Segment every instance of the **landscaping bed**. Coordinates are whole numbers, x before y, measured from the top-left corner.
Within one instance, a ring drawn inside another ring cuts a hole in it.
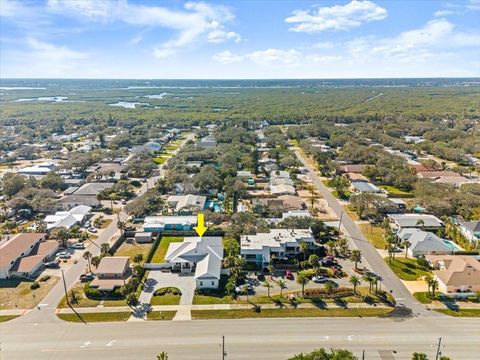
[[[153,295],[150,304],[153,305],[178,305],[181,297],[181,293],[179,289],[174,287],[167,287],[161,288],[156,290]]]

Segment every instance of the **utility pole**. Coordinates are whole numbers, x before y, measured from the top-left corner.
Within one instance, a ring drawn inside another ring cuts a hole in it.
[[[341,227],[343,215],[343,211],[342,209],[339,221],[339,231],[341,231]]]
[[[439,337],[438,345],[437,347],[436,358],[434,359],[438,360],[441,353],[440,349],[441,347],[441,343],[442,337]]]
[[[62,277],[63,281],[64,289],[66,300],[68,305],[71,306],[70,303],[67,292],[67,288],[64,274],[64,270],[62,269],[61,268]]]
[[[365,360],[365,350],[363,350],[362,353],[362,360]]]
[[[225,360],[226,354],[227,356],[225,349],[225,336],[222,336],[222,360]]]

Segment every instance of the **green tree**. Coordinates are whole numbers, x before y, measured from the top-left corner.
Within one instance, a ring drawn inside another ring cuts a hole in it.
[[[267,288],[267,296],[270,297],[270,290],[272,286],[272,285],[269,281],[265,281],[263,284],[263,286]]]
[[[99,266],[101,259],[101,257],[99,256],[93,256],[90,261],[92,265],[96,268]]]
[[[309,282],[310,280],[304,273],[300,272],[297,274],[296,281],[302,288],[302,297],[304,297],[305,293],[305,287]]]
[[[349,283],[353,286],[354,294],[356,294],[356,292],[357,286],[361,284],[361,282],[358,276],[354,275],[352,275],[349,280]]]
[[[84,252],[83,257],[88,262],[88,266],[89,272],[93,272],[91,270],[91,263],[92,253],[88,250]]]
[[[280,298],[284,297],[283,296],[283,290],[287,288],[286,283],[283,279],[278,279],[280,280],[276,281],[278,286],[279,286],[280,290]]]
[[[424,353],[420,353],[414,352],[412,356],[412,360],[428,360],[428,358],[426,354]]]
[[[303,353],[295,355],[287,360],[358,360],[358,358],[353,355],[350,351],[341,349],[331,349],[329,352],[323,348],[313,350],[311,353]]]
[[[137,254],[135,254],[133,258],[133,262],[139,264],[143,261],[144,257],[143,254],[139,253]]]
[[[306,261],[308,252],[309,252],[309,244],[307,242],[303,241],[301,241],[299,245],[300,249],[304,256],[304,261]]]
[[[401,243],[402,246],[405,250],[405,258],[409,257],[408,256],[408,251],[409,247],[413,244],[407,240],[406,240]]]
[[[362,258],[362,255],[360,250],[356,249],[351,252],[350,260],[354,262],[355,269],[359,269],[358,268],[357,266],[358,262],[361,262]]]
[[[224,249],[226,256],[238,256],[240,253],[240,245],[238,241],[236,239],[232,238],[225,238],[223,242]]]
[[[168,356],[166,352],[161,352],[161,353],[157,355],[157,360],[168,360]]]

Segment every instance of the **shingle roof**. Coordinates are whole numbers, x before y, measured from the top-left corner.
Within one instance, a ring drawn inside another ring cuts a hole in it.
[[[468,221],[458,220],[458,222],[466,228],[475,233],[476,232],[480,232],[480,220],[467,222]]]
[[[432,252],[438,252],[451,253],[452,249],[440,238],[433,233],[423,231],[419,229],[411,228],[404,228],[397,233],[398,237],[404,241],[407,240],[411,243],[410,248],[412,252],[421,252],[425,253]]]
[[[110,274],[122,274],[129,261],[129,257],[122,257],[103,257],[101,260],[99,265],[97,269],[97,273]]]
[[[14,236],[10,239],[2,243],[0,247],[0,268],[9,267],[18,258],[24,254],[23,256],[28,255],[33,249],[35,245],[39,242],[45,237],[45,233],[22,233]]]
[[[73,194],[77,196],[80,195],[96,196],[97,195],[103,190],[113,187],[114,183],[87,183],[83,185]]]
[[[34,256],[29,256],[18,259],[16,261],[10,270],[11,271],[22,273],[31,273],[34,269],[38,267],[39,263],[41,263],[44,257],[45,256],[39,255],[32,255]]]
[[[427,256],[426,258],[437,267],[439,263],[443,263],[444,268],[440,270],[435,270],[434,273],[444,284],[452,286],[476,286],[480,285],[480,262],[472,256],[460,255],[446,255],[444,256]]]

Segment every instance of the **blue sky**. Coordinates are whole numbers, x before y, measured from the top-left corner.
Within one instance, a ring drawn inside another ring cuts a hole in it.
[[[448,1],[256,1],[212,1],[208,2],[110,0],[0,0],[0,77],[75,78],[274,78],[444,77],[480,76],[480,0]]]

